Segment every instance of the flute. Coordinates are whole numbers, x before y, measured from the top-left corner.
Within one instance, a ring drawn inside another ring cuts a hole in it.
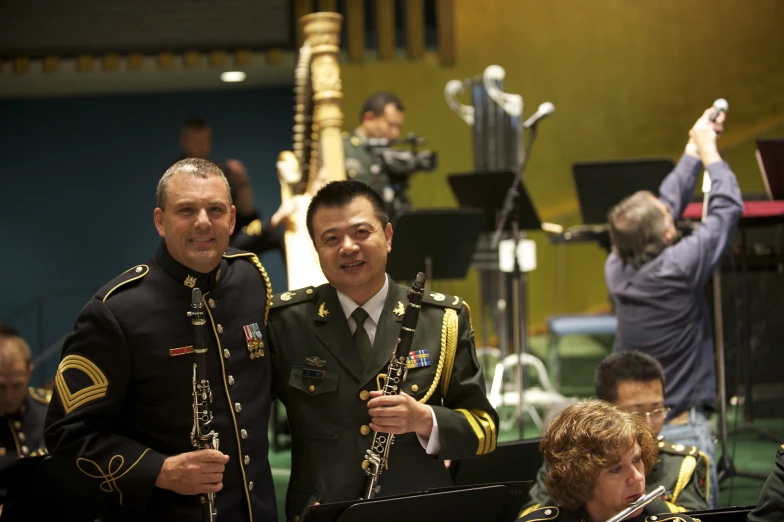
[[[645,506],[665,493],[665,487],[661,485],[648,494],[644,495],[632,503],[626,508],[605,522],[619,522],[639,509]]]

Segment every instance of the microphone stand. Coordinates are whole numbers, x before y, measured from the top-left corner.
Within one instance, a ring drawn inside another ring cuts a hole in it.
[[[523,438],[524,431],[523,414],[524,402],[523,398],[524,382],[524,372],[523,357],[527,349],[527,305],[525,301],[527,297],[527,274],[521,272],[517,252],[521,236],[519,225],[519,188],[523,180],[524,174],[533,144],[537,136],[537,126],[534,122],[529,128],[529,138],[523,150],[516,174],[512,184],[508,190],[501,210],[491,246],[491,250],[497,250],[507,221],[510,220],[513,244],[512,301],[512,327],[514,352],[517,356],[518,363],[516,375],[516,385],[518,400],[516,411],[519,439]]]

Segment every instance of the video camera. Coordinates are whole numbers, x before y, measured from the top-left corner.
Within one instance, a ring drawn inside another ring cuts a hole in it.
[[[372,153],[380,159],[383,167],[389,176],[409,176],[418,171],[434,171],[437,167],[437,153],[429,150],[417,150],[418,146],[424,145],[427,141],[412,132],[404,138],[392,140],[381,138],[370,138],[367,145]],[[395,150],[390,147],[396,145],[409,145],[412,149],[408,151]]]
[[[404,138],[392,140],[381,138],[369,138],[367,145],[368,149],[378,160],[382,171],[386,173],[390,181],[390,187],[394,194],[393,198],[387,199],[389,216],[393,219],[410,208],[410,203],[407,193],[411,175],[420,171],[433,172],[437,167],[437,153],[430,150],[419,150],[418,148],[427,142],[412,131]],[[396,150],[391,148],[397,145],[408,145],[411,150]]]

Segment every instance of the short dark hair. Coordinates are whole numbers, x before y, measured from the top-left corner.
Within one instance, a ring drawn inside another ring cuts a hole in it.
[[[610,210],[608,217],[610,235],[614,252],[622,261],[638,268],[656,257],[668,246],[664,238],[664,233],[667,228],[667,220],[663,219],[660,207],[656,205],[657,198],[650,191],[639,191],[623,200]]]
[[[13,327],[10,325],[4,323],[0,323],[0,336],[19,336],[19,332]]]
[[[657,360],[646,354],[636,351],[622,351],[613,353],[600,362],[595,371],[595,390],[597,398],[610,402],[617,400],[618,383],[622,381],[641,382],[660,381],[664,388],[665,378],[663,367]]]
[[[181,129],[183,131],[187,130],[199,132],[207,129],[210,127],[206,120],[200,117],[194,116],[195,117],[190,117],[183,122]]]
[[[398,111],[404,112],[405,108],[398,96],[390,92],[376,92],[367,99],[362,107],[360,115],[360,122],[364,120],[364,115],[370,110],[374,115],[379,116],[383,114],[386,106],[390,104],[394,104]]]
[[[316,193],[308,207],[306,217],[306,224],[311,239],[315,242],[313,221],[316,211],[321,208],[339,208],[347,205],[359,197],[364,197],[369,200],[373,207],[375,214],[384,229],[390,221],[383,201],[377,192],[364,183],[352,180],[343,181],[334,181],[326,185]]]

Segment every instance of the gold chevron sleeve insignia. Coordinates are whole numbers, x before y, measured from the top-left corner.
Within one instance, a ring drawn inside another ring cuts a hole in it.
[[[103,373],[97,365],[82,355],[67,355],[60,363],[55,378],[55,386],[66,415],[67,414],[91,402],[105,397],[108,389],[108,381]],[[64,376],[66,370],[77,370],[86,374],[93,384],[73,393],[69,389]]]
[[[477,455],[481,455],[489,453],[495,450],[497,437],[496,431],[496,427],[491,415],[483,410],[475,409],[468,410],[464,409],[457,409],[456,411],[463,414],[476,435],[478,442]]]

